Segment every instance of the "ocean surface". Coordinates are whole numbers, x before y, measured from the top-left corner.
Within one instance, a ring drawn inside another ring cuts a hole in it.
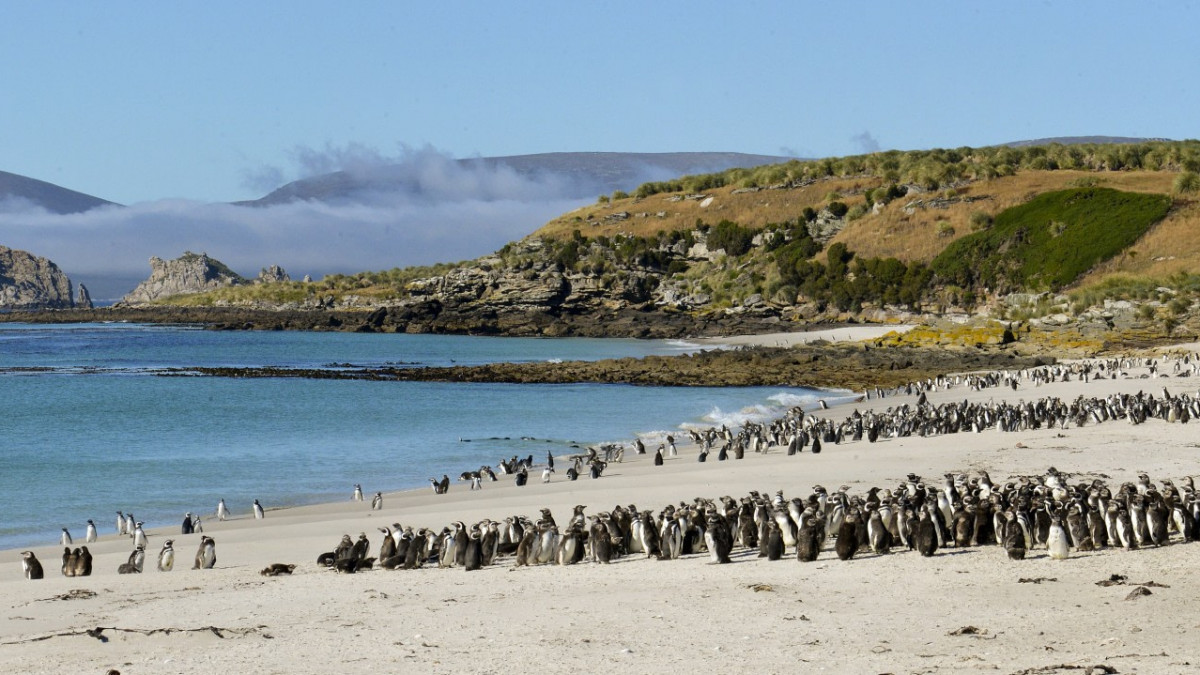
[[[557,339],[338,333],[209,331],[195,328],[115,323],[70,325],[0,324],[0,549],[56,544],[63,526],[82,541],[87,519],[94,519],[101,533],[113,533],[116,510],[132,512],[149,527],[177,524],[188,511],[210,517],[222,497],[234,514],[248,512],[255,498],[269,508],[349,499],[356,482],[367,494],[427,486],[429,477],[494,466],[503,458],[575,453],[582,446],[644,438],[651,442],[689,426],[710,426],[776,418],[789,408],[839,394],[820,390],[775,388],[674,388],[619,385],[533,385],[191,377],[162,377],[162,369],[196,366],[273,366],[315,368],[442,365],[594,359],[694,352],[700,348],[687,342],[579,338]]]

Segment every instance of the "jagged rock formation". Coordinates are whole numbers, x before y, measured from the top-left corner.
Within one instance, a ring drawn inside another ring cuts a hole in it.
[[[9,310],[68,309],[73,307],[71,281],[52,261],[23,251],[0,246],[0,309]]]
[[[160,299],[176,295],[191,294],[214,290],[223,287],[248,283],[246,279],[234,272],[222,263],[203,254],[196,254],[189,251],[177,259],[165,261],[157,257],[150,257],[150,263],[152,270],[150,277],[122,299],[118,305],[135,305],[148,304]]]
[[[272,265],[261,270],[258,276],[255,280],[255,283],[286,282],[291,280],[290,277],[284,269],[277,265]]]
[[[76,308],[83,309],[93,309],[93,304],[88,289],[81,283],[78,287],[77,298],[75,304]]]

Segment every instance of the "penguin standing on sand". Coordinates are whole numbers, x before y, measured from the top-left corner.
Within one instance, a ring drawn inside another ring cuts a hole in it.
[[[850,560],[858,550],[860,543],[858,532],[858,515],[853,511],[848,511],[839,529],[835,549],[838,559],[845,561]]]
[[[352,497],[352,501],[362,502],[364,499],[363,493],[360,484],[355,484],[353,493]]]
[[[96,527],[93,521],[89,519],[87,522],[87,526],[85,540],[88,543],[94,543],[97,539],[98,535]]]
[[[210,569],[214,567],[216,561],[215,546],[215,541],[211,538],[203,535],[196,555],[193,569]]]
[[[938,548],[937,525],[928,510],[922,509],[920,513],[919,519],[916,530],[916,548],[921,555],[925,557],[932,557]]]
[[[42,579],[44,576],[43,568],[32,551],[25,551],[20,554],[23,556],[22,563],[25,577],[30,580]]]
[[[60,545],[67,546],[71,545],[73,542],[72,538],[67,528],[63,526],[62,533],[60,537]]]
[[[173,540],[167,539],[164,544],[158,556],[157,569],[161,572],[168,572],[173,569],[174,555],[173,544]]]
[[[64,552],[62,558],[62,573],[64,576],[71,577],[75,576],[75,569],[77,561],[77,554],[73,553],[69,547],[64,547]]]
[[[137,522],[133,531],[134,543],[135,548],[140,546],[144,549],[147,545],[147,536],[142,528],[143,524],[140,520],[139,522]]]
[[[371,510],[382,510],[383,504],[382,492],[377,492],[374,496],[371,505]]]
[[[253,510],[255,519],[264,519],[265,516],[263,507],[261,505],[258,499],[255,499],[253,503]]]
[[[117,511],[116,524],[116,531],[118,535],[127,534],[126,523],[124,515],[122,511]]]
[[[733,538],[728,526],[727,521],[714,510],[709,512],[706,517],[705,542],[709,549],[712,562],[720,564],[727,564],[731,562],[730,555],[733,544]]]
[[[656,450],[653,461],[655,466],[662,466],[664,463],[662,452],[664,446],[660,445]]]
[[[819,554],[821,545],[820,540],[820,534],[817,528],[811,521],[813,519],[806,519],[804,524],[799,530],[797,537],[797,558],[799,562],[812,562],[816,560]]]
[[[220,499],[218,504],[216,513],[219,521],[227,520],[228,516],[228,511],[224,499]]]
[[[186,535],[194,533],[194,526],[192,520],[192,513],[186,513],[181,526],[181,534]]]
[[[92,557],[86,545],[76,550],[76,556],[75,577],[81,577],[90,576],[92,569]]]

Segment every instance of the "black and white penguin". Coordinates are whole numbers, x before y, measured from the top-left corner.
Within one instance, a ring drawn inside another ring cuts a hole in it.
[[[98,537],[97,529],[93,521],[89,519],[87,522],[87,526],[85,538],[86,543],[92,543],[96,541]]]
[[[90,576],[92,569],[92,557],[86,545],[76,550],[76,559],[75,576],[78,577]]]
[[[194,533],[194,527],[192,521],[192,514],[188,511],[185,515],[181,525],[181,535],[188,535]]]
[[[144,550],[148,543],[147,536],[143,529],[143,522],[139,521],[135,524],[135,526],[133,531],[134,543],[135,548],[140,547]]]
[[[662,452],[663,447],[661,444],[656,450],[653,461],[655,466],[662,466],[664,463]]]
[[[117,511],[116,524],[116,531],[118,535],[122,535],[127,534],[126,523],[124,515],[122,511]]]
[[[168,539],[164,543],[158,556],[157,567],[158,571],[163,572],[168,572],[172,570],[174,559],[173,540]]]
[[[515,475],[515,484],[518,486],[526,486],[528,479],[528,472],[523,466]]]
[[[139,563],[144,561],[144,547],[137,547],[130,555],[126,562],[121,564],[118,568],[118,574],[130,574],[142,572],[142,567]]]
[[[376,492],[373,498],[371,505],[371,510],[382,510],[383,506],[383,498],[381,492]]]
[[[260,503],[258,499],[255,499],[253,503],[253,511],[255,519],[264,519],[265,515],[264,510]]]
[[[1069,545],[1066,531],[1063,525],[1063,521],[1060,515],[1056,513],[1051,518],[1051,523],[1047,543],[1050,558],[1056,560],[1063,560],[1068,558],[1069,554]]]
[[[219,521],[223,521],[227,520],[228,516],[228,510],[225,503],[224,498],[220,499],[218,504],[216,513]]]
[[[210,569],[214,567],[216,562],[215,541],[211,538],[203,535],[195,557],[194,569]]]
[[[715,511],[710,511],[706,517],[706,528],[704,534],[705,542],[709,550],[712,562],[720,564],[726,564],[731,562],[730,555],[733,545],[733,538],[726,520]]]
[[[41,579],[44,577],[44,572],[40,563],[32,551],[25,551],[21,553],[23,569],[25,578],[30,580]]]
[[[62,531],[60,538],[60,545],[67,546],[71,545],[73,542],[72,538],[67,528],[63,526]]]
[[[360,502],[364,501],[364,496],[360,484],[355,484],[352,496],[352,501]]]

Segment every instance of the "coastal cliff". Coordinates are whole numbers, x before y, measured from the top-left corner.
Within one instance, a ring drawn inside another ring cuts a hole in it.
[[[71,280],[53,262],[46,258],[36,256],[28,252],[0,246],[0,310],[47,310],[68,309],[78,307],[90,310],[90,300],[84,296],[79,299],[82,304],[77,305],[73,299]]]

